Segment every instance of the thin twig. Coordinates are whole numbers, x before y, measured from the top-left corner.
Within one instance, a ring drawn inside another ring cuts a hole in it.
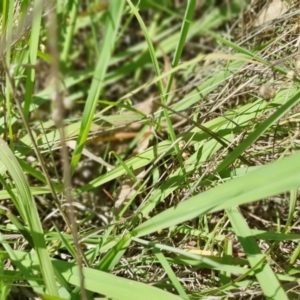
[[[72,199],[72,188],[70,168],[68,148],[67,149],[64,127],[64,118],[65,108],[63,100],[63,93],[59,89],[60,74],[58,45],[57,40],[58,39],[56,14],[52,11],[49,15],[49,25],[48,29],[49,35],[49,49],[52,58],[51,69],[52,77],[55,84],[55,91],[53,99],[55,107],[52,115],[55,123],[60,133],[61,141],[61,155],[63,170],[63,181],[65,197],[69,205],[68,209],[69,217],[71,224],[71,232],[74,240],[74,244],[76,252],[76,257],[79,273],[80,280],[81,298],[83,300],[87,300],[87,296],[84,284],[84,277],[82,264],[84,259],[86,264],[88,263],[84,255],[80,246],[77,228],[77,224],[75,220],[75,212]]]

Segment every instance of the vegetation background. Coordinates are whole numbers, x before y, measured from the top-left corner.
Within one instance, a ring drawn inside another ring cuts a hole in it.
[[[0,299],[271,299],[299,299],[299,189],[300,181],[299,98],[300,44],[299,1],[174,0],[150,1],[74,1],[4,0],[0,2],[1,20],[1,50],[0,175],[1,224],[0,243]]]

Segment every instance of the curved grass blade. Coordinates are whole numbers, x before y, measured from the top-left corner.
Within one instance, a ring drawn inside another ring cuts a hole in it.
[[[37,209],[25,176],[17,160],[5,141],[0,138],[0,159],[5,166],[15,183],[17,192],[18,193],[16,198],[18,202],[14,204],[19,208],[19,212],[22,217],[24,222],[28,224],[32,238],[39,261],[41,271],[48,293],[55,296],[58,295],[53,268],[47,250],[43,231]]]
[[[231,208],[226,210],[226,211],[234,231],[238,238],[246,254],[251,266],[254,270],[255,275],[263,291],[264,295],[267,299],[288,299],[286,294],[279,281],[270,266],[266,261],[266,256],[261,253],[260,249],[255,240],[252,236],[251,231],[248,226],[245,220],[240,213],[236,207]]]
[[[105,31],[102,43],[102,46],[100,51],[93,78],[84,110],[82,117],[81,125],[76,147],[72,158],[71,165],[71,173],[73,173],[81,156],[92,122],[100,93],[103,86],[103,83],[109,63],[114,48],[114,44],[117,37],[117,34],[122,15],[123,7],[125,2],[111,1],[108,9],[106,18]]]
[[[184,18],[181,29],[180,36],[178,43],[175,50],[174,57],[172,63],[172,67],[177,66],[180,60],[185,43],[189,28],[192,21],[192,18],[194,13],[196,2],[195,0],[189,0],[187,4],[187,6]],[[172,84],[174,76],[173,72],[168,79],[168,81],[166,87],[166,94],[167,92],[168,94],[171,89]],[[168,104],[168,100],[167,98],[167,102]]]
[[[300,170],[299,166],[300,156],[299,152],[288,157],[257,169],[249,173],[242,177],[236,178],[224,184],[205,192],[190,198],[174,207],[170,208],[140,225],[131,233],[136,236],[143,236],[151,233],[192,219],[204,214],[210,213],[231,207],[251,202],[290,190],[300,185]]]
[[[93,269],[84,267],[83,269],[85,280],[85,286],[87,290],[104,295],[110,298],[126,300],[138,299],[149,300],[155,299],[174,300],[178,300],[182,298],[147,284],[115,276],[111,274]],[[71,284],[78,287],[79,285],[78,266],[72,263],[65,262],[60,260],[53,260],[52,262],[55,269],[59,271],[66,280]],[[14,251],[14,255],[21,261],[24,267],[36,269],[38,262],[35,253],[27,253],[20,251]]]
[[[251,145],[272,125],[276,123],[279,119],[296,105],[300,100],[300,92],[298,92],[289,100],[279,108],[268,118],[264,122],[258,126],[254,132],[252,133],[229,154],[219,165],[216,169],[216,174],[222,171],[228,167],[240,155]]]

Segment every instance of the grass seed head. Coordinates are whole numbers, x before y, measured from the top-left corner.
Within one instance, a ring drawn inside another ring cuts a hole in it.
[[[260,86],[259,92],[259,96],[265,100],[269,100],[273,99],[276,95],[276,91],[271,86],[267,84],[264,84]]]
[[[295,63],[295,67],[296,71],[298,71],[299,73],[300,69],[300,58],[298,58]]]
[[[291,80],[295,80],[296,76],[296,75],[295,71],[291,70],[289,71],[288,71],[286,75],[287,79]]]

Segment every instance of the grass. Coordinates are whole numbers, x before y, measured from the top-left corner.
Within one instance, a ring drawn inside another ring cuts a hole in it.
[[[259,27],[252,26],[256,15],[262,8],[258,1],[234,1],[222,4],[207,0],[201,5],[195,0],[174,4],[169,1],[113,1],[109,3],[90,1],[85,6],[75,1],[57,1],[56,7],[36,1],[23,1],[18,14],[18,1],[3,1],[1,5],[1,59],[2,83],[0,126],[0,192],[1,206],[0,291],[1,299],[34,299],[101,299],[198,299],[215,298],[295,299],[299,297],[299,233],[297,201],[299,197],[299,98],[298,59],[294,54],[298,36],[294,27],[296,4],[291,6],[285,18],[274,20]],[[272,98],[261,93],[263,84],[272,90]],[[35,6],[30,15],[26,14],[29,4]],[[292,80],[284,77],[293,70]]]

